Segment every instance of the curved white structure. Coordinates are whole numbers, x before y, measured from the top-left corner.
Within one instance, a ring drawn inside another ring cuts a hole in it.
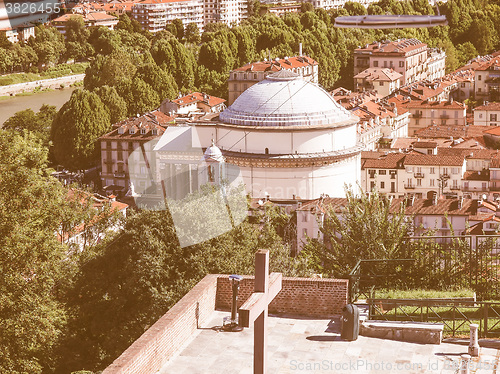
[[[212,138],[221,150],[227,163],[235,165],[239,167],[248,192],[254,197],[270,196],[277,199],[290,199],[294,198],[311,199],[327,194],[331,197],[345,197],[344,184],[350,185],[356,189],[360,176],[360,153],[363,146],[356,142],[356,125],[359,119],[344,109],[324,90],[315,84],[304,80],[298,75],[285,69],[269,76],[264,80],[250,87],[228,108],[220,114],[218,123],[196,123],[196,130],[202,146],[208,147]]]

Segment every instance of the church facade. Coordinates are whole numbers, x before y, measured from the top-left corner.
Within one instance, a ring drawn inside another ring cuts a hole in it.
[[[361,164],[360,153],[364,146],[357,142],[356,125],[359,119],[340,106],[329,94],[317,85],[292,72],[284,70],[273,74],[243,92],[230,107],[211,120],[200,120],[184,125],[169,126],[155,147],[155,178],[164,181],[162,185],[165,195],[180,198],[207,182],[213,182],[206,168],[214,166],[206,163],[203,156],[206,151],[215,152],[214,147],[221,151],[225,172],[221,173],[227,178],[242,181],[248,194],[255,198],[302,199],[313,199],[325,195],[332,197],[345,197],[344,186],[351,185],[356,191],[358,182],[361,178]]]

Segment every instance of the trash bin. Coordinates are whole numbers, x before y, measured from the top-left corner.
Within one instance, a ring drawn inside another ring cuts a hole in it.
[[[351,304],[347,304],[343,309],[341,321],[341,339],[349,341],[357,340],[359,332],[359,311],[356,305]]]

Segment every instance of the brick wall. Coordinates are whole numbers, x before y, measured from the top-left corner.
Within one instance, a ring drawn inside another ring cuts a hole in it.
[[[216,308],[230,310],[232,293],[228,275],[216,275],[212,274],[207,276],[201,281],[137,340],[118,358],[101,373],[104,374],[152,374],[157,372],[192,336],[195,331],[210,319],[211,315]],[[348,281],[339,279],[295,278],[284,277],[281,291],[269,306],[270,313],[315,317],[329,317],[340,314],[343,307],[347,302],[348,292]],[[244,276],[240,288],[239,306],[247,299],[254,289],[254,276]]]
[[[136,341],[118,358],[101,373],[104,374],[137,374],[156,373],[172,355],[188,341],[197,328],[209,319],[215,308],[215,304],[217,281],[217,275],[208,275],[194,287],[177,303]]]
[[[293,278],[287,277],[283,277],[282,289],[271,303],[269,307],[269,312],[273,313],[314,317],[328,317],[341,314],[343,307],[348,303],[348,280],[344,279]],[[219,275],[217,281],[217,287],[216,308],[226,310],[230,309],[232,292],[228,276],[224,275]],[[242,305],[254,290],[254,276],[245,276],[240,284],[240,288],[238,302],[238,307]]]

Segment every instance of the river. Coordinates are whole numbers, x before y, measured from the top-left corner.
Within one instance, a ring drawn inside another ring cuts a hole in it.
[[[59,109],[70,98],[71,94],[76,88],[73,87],[59,90],[38,93],[28,96],[14,96],[0,100],[0,125],[17,112],[26,109],[30,108],[34,111],[37,112],[43,104],[55,105]]]

